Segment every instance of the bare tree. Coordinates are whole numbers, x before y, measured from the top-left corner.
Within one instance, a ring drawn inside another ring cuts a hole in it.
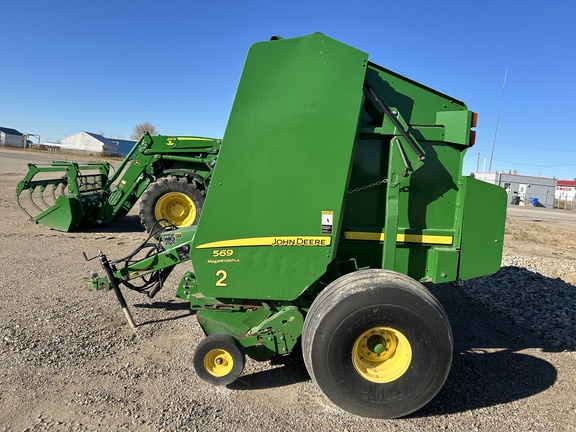
[[[157,130],[156,129],[151,123],[147,122],[142,122],[144,123],[138,124],[136,125],[133,130],[131,137],[132,140],[137,140],[142,136],[144,132],[148,132],[150,135],[154,135],[158,134]]]

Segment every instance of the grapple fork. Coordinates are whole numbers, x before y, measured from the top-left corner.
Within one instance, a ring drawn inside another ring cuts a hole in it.
[[[96,196],[101,196],[105,191],[110,165],[106,162],[89,162],[85,164],[69,162],[56,161],[48,165],[28,163],[28,171],[24,178],[18,183],[16,190],[16,203],[33,221],[57,230],[68,231],[86,218],[92,216],[85,214],[86,209],[93,208],[90,204]],[[28,201],[30,205],[26,205],[20,200],[21,195],[26,189],[28,193]],[[46,196],[46,189],[50,189],[50,195]]]

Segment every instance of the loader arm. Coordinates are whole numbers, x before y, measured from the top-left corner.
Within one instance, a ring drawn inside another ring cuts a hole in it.
[[[148,186],[159,178],[171,175],[189,178],[193,181],[207,188],[212,171],[214,167],[219,148],[219,141],[211,138],[193,137],[152,136],[145,132],[144,134],[118,168],[116,172],[110,179],[106,187],[111,192],[102,207],[103,221],[108,223],[115,218],[126,215],[146,190]]]
[[[73,162],[54,162],[50,165],[29,164],[29,171],[16,187],[16,201],[18,206],[35,222],[60,231],[69,231],[76,228],[96,226],[110,223],[115,218],[125,216],[152,183],[163,177],[171,176],[184,179],[195,187],[199,184],[203,193],[197,197],[202,201],[208,186],[220,147],[220,141],[212,138],[175,136],[153,136],[145,132],[121,163],[113,174],[109,176],[110,164],[106,162],[90,162],[81,164]],[[28,192],[28,205],[20,199],[24,190]],[[52,193],[47,198],[43,193],[49,189]],[[148,227],[149,232],[156,221],[155,219]],[[201,202],[197,207],[201,210]]]

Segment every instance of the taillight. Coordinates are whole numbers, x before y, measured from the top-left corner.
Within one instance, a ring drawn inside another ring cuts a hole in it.
[[[478,114],[474,112],[471,112],[471,123],[470,127],[473,128],[477,126]],[[476,138],[476,131],[472,130],[470,132],[470,139],[469,146],[471,147],[475,144]]]
[[[471,147],[475,144],[476,136],[476,131],[472,131],[474,130],[470,131],[470,142],[469,147]]]

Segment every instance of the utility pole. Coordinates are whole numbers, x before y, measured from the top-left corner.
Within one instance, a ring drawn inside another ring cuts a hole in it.
[[[506,83],[508,68],[506,67],[505,73],[502,90],[499,106],[499,109],[498,114],[493,143],[490,159],[489,168],[489,172],[491,172],[492,162],[495,147],[496,141],[501,112],[502,104],[504,93]]]

